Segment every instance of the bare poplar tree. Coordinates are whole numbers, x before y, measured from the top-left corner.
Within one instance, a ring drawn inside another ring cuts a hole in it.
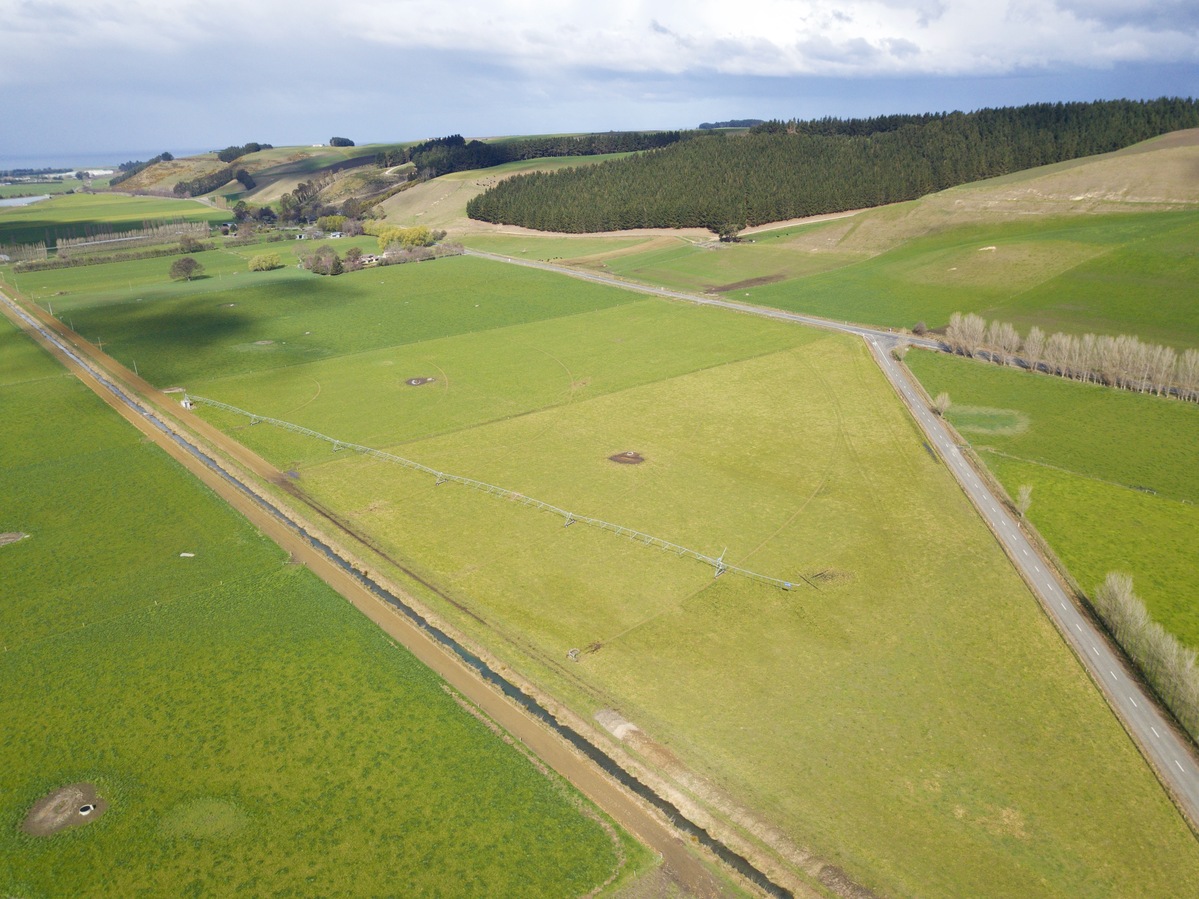
[[[933,402],[933,411],[939,416],[943,416],[951,406],[951,401],[948,392],[940,392],[935,398]]]
[[[1016,502],[1016,508],[1021,517],[1024,517],[1031,505],[1032,499],[1032,491],[1033,489],[1031,485],[1024,484],[1019,486]]]
[[[1045,345],[1045,336],[1039,327],[1033,326],[1024,340],[1022,346],[1022,350],[1026,361],[1031,371],[1038,371],[1041,363]]]
[[[1187,349],[1177,362],[1176,380],[1182,399],[1199,400],[1199,349]]]

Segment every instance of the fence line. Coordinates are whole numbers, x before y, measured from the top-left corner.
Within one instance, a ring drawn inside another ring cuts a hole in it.
[[[214,400],[185,393],[184,404],[201,404],[249,418],[252,424],[266,423],[285,430],[332,444],[335,452],[344,449],[375,457],[434,477],[437,485],[452,482],[559,516],[565,520],[564,527],[579,523],[602,529],[646,545],[696,560],[712,567],[716,578],[728,572],[789,591],[796,585],[792,582],[761,574],[725,562],[723,553],[717,558],[642,532],[596,518],[576,514],[524,494],[474,479],[441,471],[412,460],[380,450],[331,437],[300,425],[251,412]],[[810,586],[816,586],[801,574],[800,579]]]

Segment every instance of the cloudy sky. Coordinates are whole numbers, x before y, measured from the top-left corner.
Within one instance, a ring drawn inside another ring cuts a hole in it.
[[[415,139],[457,132],[468,136],[681,127],[731,118],[787,118],[933,111],[1056,100],[1199,96],[1199,3],[1194,0],[612,0],[425,0],[243,0],[238,4],[198,0],[0,0],[0,164],[62,156],[64,162],[111,154],[212,149],[253,140],[281,145],[318,143],[338,134],[362,143]]]

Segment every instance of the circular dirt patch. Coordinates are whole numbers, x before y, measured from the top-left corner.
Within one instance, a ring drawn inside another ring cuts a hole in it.
[[[405,382],[408,386],[417,387],[434,382],[436,378],[430,377],[415,377],[409,379]]]
[[[646,459],[638,453],[633,451],[628,451],[616,454],[608,457],[609,460],[619,464],[634,465],[643,463]]]
[[[29,810],[20,828],[25,832],[37,836],[48,836],[63,830],[95,821],[107,811],[108,803],[102,798],[97,796],[95,786],[89,783],[76,783],[59,788],[41,799]]]

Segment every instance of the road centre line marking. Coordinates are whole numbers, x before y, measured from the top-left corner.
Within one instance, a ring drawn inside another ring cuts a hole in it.
[[[1109,668],[1109,672],[1113,678],[1113,679],[1118,680],[1118,676],[1116,675],[1114,671],[1111,671]]]
[[[1151,725],[1151,729],[1153,733],[1156,738],[1160,739],[1160,735],[1156,730],[1156,728]]]
[[[1135,699],[1135,698],[1130,695],[1129,698],[1135,707],[1139,708],[1139,703],[1138,705]]]
[[[1185,773],[1185,769],[1183,767],[1177,759],[1175,759],[1174,762],[1181,772]]]
[[[1079,622],[1074,622],[1074,625],[1081,634],[1082,630],[1078,623]]]

